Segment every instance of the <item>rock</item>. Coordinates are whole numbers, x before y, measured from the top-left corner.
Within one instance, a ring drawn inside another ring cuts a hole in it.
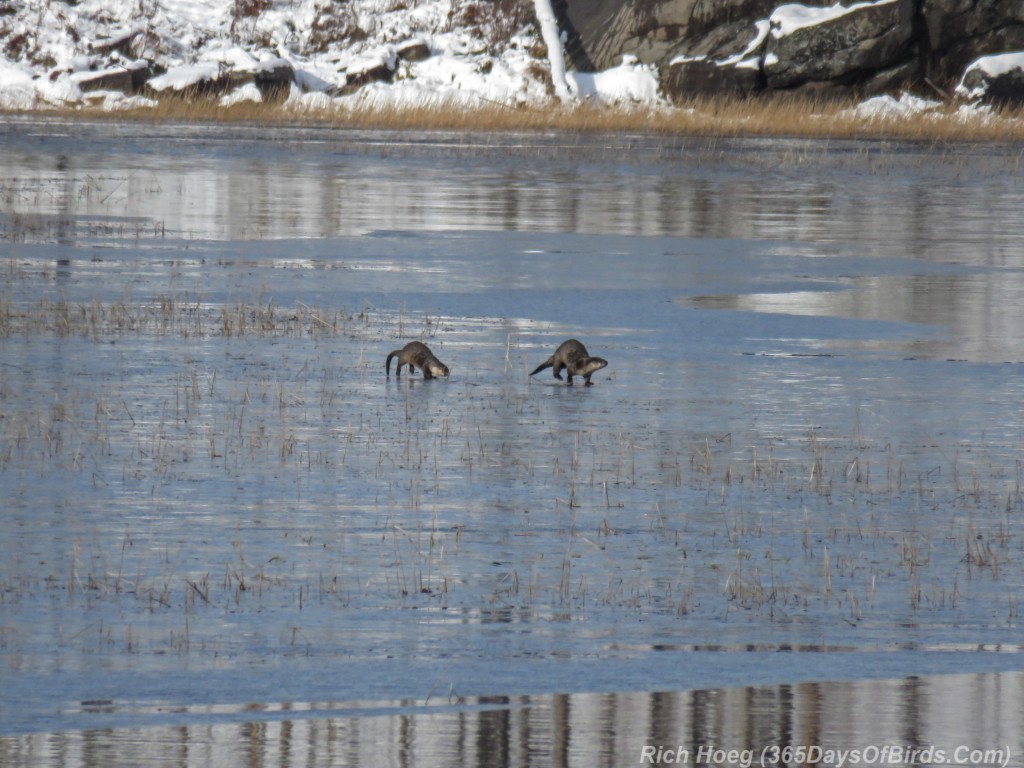
[[[394,69],[385,64],[379,64],[353,72],[346,72],[346,80],[344,84],[329,90],[330,95],[340,96],[349,95],[356,92],[364,86],[372,82],[390,82],[394,75]]]
[[[143,95],[149,98],[158,100],[170,97],[188,100],[205,100],[218,98],[229,92],[238,84],[237,78],[214,62],[203,62],[198,64],[187,65],[173,68],[162,74],[147,81],[143,87]]]
[[[777,4],[777,0],[569,0],[564,3],[553,2],[554,10],[561,15],[560,27],[570,33],[565,51],[575,67],[589,71],[606,69],[615,65],[623,55],[634,55],[643,64],[663,64],[683,53],[693,56],[710,53],[696,48],[694,42],[706,37],[720,27],[736,24],[747,26],[759,19],[765,19]]]
[[[273,58],[260,62],[253,74],[253,81],[265,103],[280,103],[288,97],[292,85],[295,80],[295,72],[291,64],[283,59]]]
[[[779,4],[778,0],[552,0],[562,31],[568,35],[565,52],[578,71],[607,70],[624,55],[633,55],[644,64],[659,66],[664,94],[673,101],[696,95],[730,94],[743,95],[763,90],[788,89],[868,96],[907,89],[925,95],[948,94],[963,77],[967,65],[983,56],[1024,49],[1024,0],[841,0],[807,0],[818,7]],[[764,48],[736,59],[745,49],[752,25],[767,23],[770,18],[778,22]],[[994,88],[1000,99],[1014,99],[1015,86],[1007,74]],[[791,23],[802,13],[805,23]]]
[[[955,91],[955,95],[963,99],[998,106],[1011,106],[1018,107],[1024,105],[1024,52],[1011,52],[998,55],[988,56],[980,58],[969,65]]]
[[[366,54],[359,60],[349,65],[345,72],[345,84],[328,89],[328,94],[334,96],[344,96],[354,93],[366,85],[373,82],[392,82],[398,63],[397,55],[394,50],[387,48]]]
[[[688,98],[704,96],[729,96],[746,97],[764,89],[764,78],[759,66],[747,66],[723,65],[711,59],[693,59],[691,60],[678,60],[667,67],[662,67],[660,81],[662,92],[671,102],[678,104],[685,102]]]
[[[215,62],[206,62],[174,68],[161,75],[148,79],[139,88],[143,94],[150,98],[156,99],[172,97],[192,101],[220,99],[233,91],[254,84],[265,103],[279,103],[288,97],[295,75],[292,65],[284,60],[276,57],[239,68],[227,69]]]
[[[764,73],[767,88],[786,88],[807,83],[832,81],[840,85],[854,83],[898,64],[909,55],[909,44],[913,38],[913,0],[882,0],[878,2],[855,4],[846,9],[838,4],[829,8],[809,8],[799,5],[781,5],[770,17],[771,28],[764,61]]]
[[[411,62],[416,62],[428,59],[432,54],[430,47],[423,39],[415,38],[399,45],[396,49],[396,54],[400,60]]]
[[[108,91],[117,91],[128,95],[132,95],[141,93],[146,82],[157,73],[148,62],[139,61],[130,63],[124,66],[96,72],[83,72],[73,74],[72,79],[83,92]]]
[[[884,94],[896,94],[920,91],[932,96],[936,95],[933,87],[925,88],[920,85],[924,79],[921,64],[919,58],[915,57],[895,66],[881,70],[857,85],[855,93],[859,97],[872,97]]]
[[[117,91],[127,94],[132,93],[132,73],[125,69],[111,69],[98,72],[76,73],[72,76],[72,81],[76,83],[80,90],[84,92],[105,91]]]
[[[942,87],[950,87],[960,79],[969,64],[983,56],[1024,49],[1024,3],[1019,0],[921,0],[921,14],[926,42],[927,75]]]
[[[697,54],[678,56],[661,68],[661,86],[663,94],[672,101],[678,103],[694,96],[735,96],[746,97],[764,89],[765,85],[761,64],[769,25],[765,22],[759,25],[743,24],[723,27],[688,47]]]
[[[767,17],[763,20],[732,22],[715,27],[703,34],[686,38],[678,47],[677,55],[696,57],[703,56],[721,61],[732,59],[738,56],[746,59],[756,55],[759,59],[763,54],[769,28]]]
[[[142,37],[142,31],[132,29],[124,32],[108,39],[96,41],[89,46],[92,51],[101,55],[108,55],[112,53],[116,53],[127,58],[133,57],[133,48],[136,38]]]

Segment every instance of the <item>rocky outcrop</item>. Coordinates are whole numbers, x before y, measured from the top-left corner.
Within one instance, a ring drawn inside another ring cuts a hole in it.
[[[130,95],[140,94],[146,82],[159,74],[153,67],[143,62],[138,62],[131,64],[97,72],[86,72],[77,74],[72,78],[82,92],[111,91],[118,91]]]
[[[288,61],[278,58],[262,62],[251,70],[251,81],[256,87],[264,103],[279,103],[286,99],[295,78],[295,72],[293,67]]]
[[[295,77],[294,68],[286,61],[276,57],[247,66],[227,68],[211,62],[174,69],[156,75],[149,67],[132,69],[134,78],[129,89],[123,78],[101,75],[96,78],[82,77],[78,83],[81,90],[121,90],[126,93],[140,93],[154,100],[172,98],[195,101],[220,99],[247,86],[254,86],[263,103],[278,103],[287,97]]]
[[[662,66],[662,88],[667,94],[680,93],[704,96],[748,96],[765,89],[766,85],[763,64],[770,22],[766,20],[755,24],[730,25],[728,34],[712,35],[701,40],[702,45],[693,46],[698,53],[678,56]],[[737,54],[729,55],[729,50],[739,50]]]
[[[389,47],[366,54],[349,65],[344,74],[345,80],[343,84],[328,89],[328,93],[335,96],[342,96],[354,93],[369,83],[378,82],[392,82],[398,65],[398,57],[396,52]]]
[[[223,98],[249,85],[254,85],[264,103],[279,103],[287,97],[297,77],[293,66],[285,60],[273,57],[263,61],[236,66],[226,66],[211,62],[180,67],[167,71],[158,71],[144,61],[133,62],[120,67],[97,72],[78,73],[73,80],[83,92],[119,91],[129,95],[142,94],[152,99],[173,98],[189,100],[207,100]],[[428,44],[422,39],[414,38],[396,46],[389,46],[363,55],[339,73],[343,78],[342,84],[324,89],[333,96],[352,94],[371,82],[392,82],[399,63],[423,61],[432,55]],[[134,37],[125,35],[116,45],[126,46]]]
[[[706,95],[748,95],[762,92],[802,90],[863,96],[910,90],[933,96],[940,90],[951,97],[969,65],[981,57],[1024,50],[1024,3],[1019,0],[872,0],[831,4],[817,0],[798,5],[758,0],[569,0],[561,7],[564,28],[572,34],[566,53],[576,67],[608,68],[623,55],[635,56],[641,63],[658,66],[665,95],[675,101]],[[959,95],[970,92],[975,99],[1024,104],[1017,77],[1008,73],[989,83],[978,70],[966,87],[955,91]]]
[[[1024,91],[1024,53],[998,55],[980,58],[968,66],[963,78],[956,88],[956,95],[970,101],[982,100],[998,106],[1021,104]]]
[[[572,35],[567,44],[567,52],[573,65],[579,69],[602,70],[617,65],[623,55],[633,55],[643,63],[661,63],[681,55],[722,57],[734,54],[740,49],[732,47],[756,19],[765,19],[777,4],[776,0],[567,0],[562,6],[564,18],[560,25]]]
[[[1024,50],[1024,3],[1019,0],[920,0],[922,48],[930,75],[937,81],[958,80],[971,63],[983,56]]]
[[[551,24],[540,58],[549,60],[549,83],[561,59],[547,57],[564,35],[567,64],[578,73],[607,72],[627,60],[659,75],[662,94],[678,104],[700,96],[747,96],[784,91],[869,97],[908,91],[919,96],[957,98],[1003,105],[1024,105],[1021,69],[1013,52],[1024,52],[1024,0],[806,0],[811,4],[782,3],[778,0],[551,0],[558,28]],[[332,50],[327,66],[296,72],[288,61],[276,57],[288,48],[271,49],[262,41],[252,53],[240,42],[187,66],[176,63],[165,73],[152,52],[168,46],[148,27],[127,27],[85,42],[90,68],[53,70],[49,82],[67,73],[81,93],[117,91],[157,99],[215,100],[227,105],[250,99],[273,103],[285,100],[294,88],[344,96],[376,83],[409,78],[416,68],[412,64],[432,56],[430,44],[409,31],[353,56],[368,36],[356,25],[357,18],[339,7],[313,22],[306,48]],[[4,51],[16,59],[28,44],[21,34],[7,41]],[[527,10],[514,27],[517,31],[530,22]],[[505,28],[503,42],[516,46],[515,36]],[[479,71],[489,73],[494,61],[486,61]],[[533,0],[513,0],[531,9]]]
[[[888,0],[884,2],[855,4],[844,10],[833,9],[808,9],[803,6],[782,6],[770,18],[770,29],[763,64],[766,86],[773,89],[786,88],[813,82],[858,82],[864,73],[872,74],[896,65],[905,58],[912,38],[913,0]]]

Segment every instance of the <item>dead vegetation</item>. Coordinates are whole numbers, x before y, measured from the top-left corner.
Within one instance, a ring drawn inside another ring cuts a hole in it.
[[[955,105],[907,118],[866,118],[856,113],[854,102],[774,97],[770,99],[696,99],[686,104],[669,108],[615,107],[585,104],[571,107],[553,106],[544,109],[518,105],[505,105],[481,100],[477,106],[433,102],[417,106],[377,106],[364,104],[310,107],[287,105],[275,106],[251,102],[227,106],[171,100],[150,108],[111,113],[90,109],[74,110],[74,114],[94,119],[241,123],[268,125],[323,125],[341,128],[396,130],[420,129],[490,132],[515,131],[560,131],[585,134],[632,133],[703,137],[791,137],[833,139],[884,139],[918,141],[1013,142],[1024,140],[1024,110],[1011,109],[965,114]]]

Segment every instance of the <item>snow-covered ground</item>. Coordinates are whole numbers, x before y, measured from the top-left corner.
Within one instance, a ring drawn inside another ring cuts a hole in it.
[[[164,73],[149,82],[154,89],[180,89],[223,72],[245,72],[287,61],[295,73],[289,100],[296,105],[316,107],[324,104],[425,105],[444,103],[469,106],[486,104],[537,105],[588,98],[614,103],[660,103],[656,69],[630,61],[600,74],[565,73],[561,49],[562,39],[548,0],[476,5],[456,0],[353,0],[343,5],[316,0],[104,0],[82,0],[78,4],[26,3],[0,19],[0,109],[35,109],[91,104],[113,109],[145,104],[150,100],[110,90],[86,91],[80,84],[97,74],[152,64]],[[384,63],[395,71],[391,81],[372,81],[352,93],[341,95],[352,76]],[[397,52],[408,43],[425,43],[431,55],[416,61],[399,58]],[[240,87],[224,99],[261,99],[256,87]]]
[[[657,68],[627,56],[618,66],[596,73],[565,71],[564,41],[549,0],[350,0],[343,4],[319,0],[82,0],[76,3],[33,2],[0,4],[7,11],[0,15],[0,109],[19,110],[65,108],[87,104],[111,110],[156,104],[151,98],[159,91],[178,90],[230,74],[233,86],[220,94],[222,104],[263,99],[259,87],[239,75],[282,68],[293,74],[285,103],[298,108],[416,106],[474,107],[489,104],[538,107],[580,103],[672,109],[660,91]],[[778,36],[850,11],[852,7],[813,8],[786,3],[760,23],[747,51],[718,63],[723,66],[759,66],[755,51],[769,33]],[[867,119],[902,119],[941,107],[940,103],[908,96],[873,99],[857,111]],[[144,68],[152,70],[145,97],[89,82],[101,74],[120,75]],[[1018,57],[990,57],[976,65],[987,72],[1023,65]],[[962,85],[958,94],[974,99],[979,87]],[[375,69],[389,73],[387,78],[362,77]],[[419,55],[404,55],[413,46]]]

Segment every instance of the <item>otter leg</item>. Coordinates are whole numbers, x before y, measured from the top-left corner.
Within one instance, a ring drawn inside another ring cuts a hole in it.
[[[562,380],[561,372],[564,366],[565,365],[558,360],[553,366],[553,376],[557,379]],[[570,381],[571,383],[571,376]]]

